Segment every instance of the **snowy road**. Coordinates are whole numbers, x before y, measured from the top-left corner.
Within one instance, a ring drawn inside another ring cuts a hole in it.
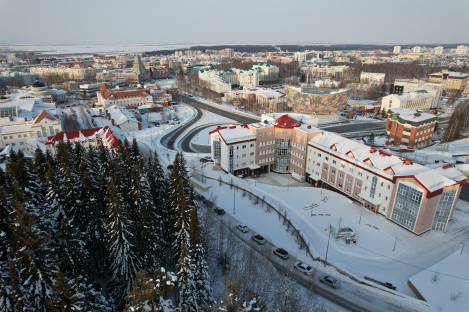
[[[240,222],[230,215],[226,214],[217,218],[229,230],[238,238],[244,242],[261,255],[271,262],[280,273],[291,275],[298,283],[308,289],[312,288],[315,293],[328,300],[349,311],[392,311],[430,311],[429,306],[424,302],[410,299],[408,303],[404,306],[402,302],[407,297],[376,290],[366,286],[360,285],[345,277],[337,274],[332,274],[336,278],[342,283],[340,289],[333,289],[318,282],[318,276],[324,274],[331,275],[331,272],[328,267],[323,270],[317,269],[312,276],[306,276],[293,268],[295,261],[302,261],[291,254],[288,260],[283,260],[273,254],[273,250],[278,247],[274,245],[269,241],[262,245],[257,244],[251,239],[253,235],[257,234],[251,230],[246,233],[243,233],[235,228]],[[394,299],[395,295],[399,297],[399,301]]]

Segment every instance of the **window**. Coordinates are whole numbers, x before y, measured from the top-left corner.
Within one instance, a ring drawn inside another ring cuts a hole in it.
[[[242,145],[242,148],[245,149],[246,147],[246,145]]]
[[[326,179],[326,175],[323,175],[322,179],[323,178],[325,181]]]
[[[361,177],[363,174],[364,173],[360,172],[357,174]]]
[[[339,177],[342,178],[345,176],[341,173],[339,173]]]
[[[254,154],[254,152],[252,152],[251,151],[250,156],[253,156]]]
[[[335,170],[333,169],[331,169],[331,173],[334,174],[335,174]]]
[[[326,165],[322,168],[327,171],[328,169],[328,167]]]
[[[357,181],[356,184],[357,187],[361,187],[361,183]]]
[[[352,172],[353,172],[353,168],[349,168],[349,171]]]
[[[336,161],[335,160],[331,161],[334,163],[332,164],[336,164]]]
[[[388,186],[388,190],[389,190],[391,186],[389,184]]]
[[[243,159],[245,156],[246,158],[246,154],[242,154]]]
[[[330,180],[330,183],[334,184],[332,183],[334,183],[334,179],[332,177]]]
[[[338,188],[342,189],[342,184],[340,183],[338,183]]]
[[[328,157],[326,155],[325,160],[328,160]]]
[[[350,189],[348,188],[345,189],[346,193],[350,193]]]
[[[352,178],[351,177],[347,177],[347,182],[351,183],[352,182]]]

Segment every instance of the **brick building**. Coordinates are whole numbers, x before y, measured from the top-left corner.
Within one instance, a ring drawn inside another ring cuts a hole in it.
[[[424,113],[409,109],[395,108],[396,109],[389,110],[387,119],[385,132],[389,139],[387,144],[397,146],[402,146],[410,149],[426,145],[431,142],[437,121],[437,117],[432,114]]]

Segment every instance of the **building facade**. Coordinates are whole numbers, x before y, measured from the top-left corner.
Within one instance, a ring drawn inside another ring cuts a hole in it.
[[[394,46],[393,53],[396,54],[400,54],[401,50],[401,46]]]
[[[346,89],[338,89],[334,90],[330,89],[306,88],[300,88],[288,86],[285,89],[288,107],[294,112],[303,113],[330,114],[335,114],[340,110],[344,109],[348,101],[350,90]]]
[[[444,90],[448,92],[461,92],[464,87],[467,84],[469,75],[464,73],[447,71],[441,71],[443,72],[434,73],[429,75],[429,81],[435,83],[444,84]]]
[[[153,99],[150,89],[143,89],[123,91],[112,91],[108,85],[103,83],[97,93],[97,104],[105,108],[113,105],[117,105],[125,107],[130,107],[135,108],[142,105],[149,104],[153,104]]]
[[[391,93],[396,94],[408,92],[413,92],[421,90],[425,90],[434,97],[430,108],[435,109],[439,108],[444,89],[444,85],[435,83],[426,83],[426,82],[414,79],[396,79],[394,83],[391,86]]]
[[[429,114],[407,109],[397,108],[388,111],[385,133],[389,137],[387,144],[391,144],[395,146],[402,146],[405,148],[412,149],[428,145],[431,142],[438,118],[434,114]]]
[[[431,108],[433,101],[433,96],[425,90],[421,90],[417,92],[410,92],[395,94],[391,94],[382,98],[381,105],[381,111],[388,112],[389,109],[400,108],[404,108],[411,109],[428,112]]]

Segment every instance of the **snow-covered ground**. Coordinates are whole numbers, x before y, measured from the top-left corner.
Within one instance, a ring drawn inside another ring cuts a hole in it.
[[[469,271],[468,267],[469,261],[469,249],[460,249],[446,258],[430,267],[426,270],[421,272],[410,278],[410,282],[415,286],[423,297],[429,302],[436,306],[439,311],[459,311],[463,312],[469,310]],[[440,274],[443,272],[448,275]]]

